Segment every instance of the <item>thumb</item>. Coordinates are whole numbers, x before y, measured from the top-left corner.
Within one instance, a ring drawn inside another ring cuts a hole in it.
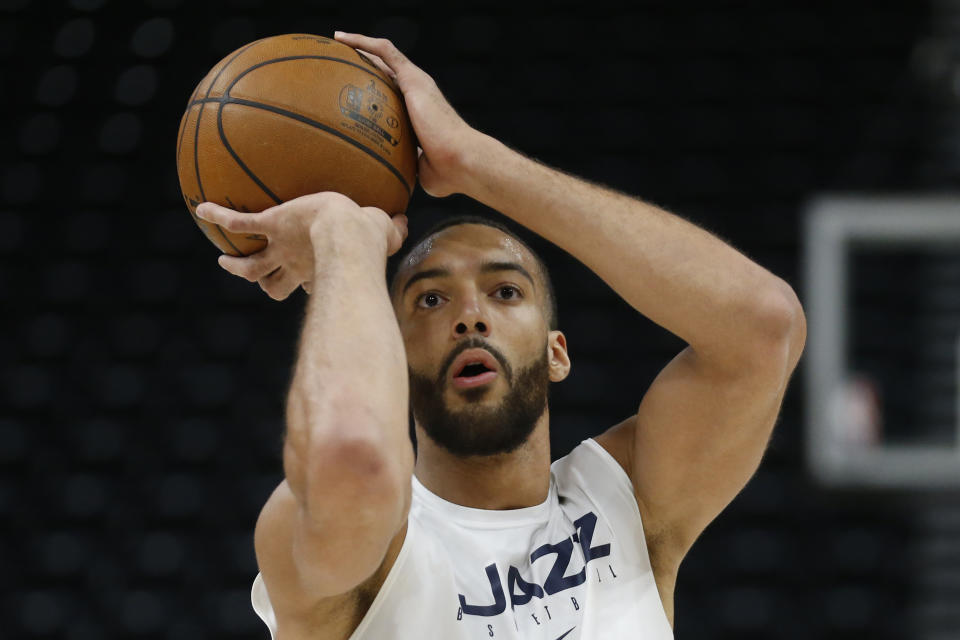
[[[408,235],[407,218],[404,214],[399,214],[391,218],[392,226],[392,231],[388,238],[388,256],[395,254],[401,247]]]
[[[429,195],[436,198],[442,198],[451,195],[452,191],[444,183],[434,170],[428,157],[425,153],[420,155],[418,162],[418,180],[423,190]]]
[[[398,214],[392,218],[394,224],[398,229],[401,233],[403,239],[405,240],[409,234],[408,225],[408,217],[404,214]]]

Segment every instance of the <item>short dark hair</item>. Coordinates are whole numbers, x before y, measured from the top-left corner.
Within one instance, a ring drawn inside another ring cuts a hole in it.
[[[451,216],[442,220],[431,227],[414,243],[410,244],[402,251],[395,255],[388,261],[387,270],[387,281],[389,285],[389,290],[392,296],[398,283],[399,267],[404,263],[411,253],[431,237],[450,227],[469,224],[483,225],[497,229],[515,240],[528,250],[536,262],[544,288],[545,296],[547,322],[550,330],[558,330],[558,316],[556,298],[552,281],[545,263],[539,255],[532,249],[528,243],[513,230],[501,223],[481,216],[469,214],[460,214]]]

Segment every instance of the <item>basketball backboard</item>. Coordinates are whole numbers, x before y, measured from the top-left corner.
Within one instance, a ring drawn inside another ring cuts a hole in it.
[[[806,441],[808,466],[816,479],[829,486],[931,488],[960,486],[960,196],[823,197],[810,204],[805,221],[805,304],[808,326],[805,372],[806,382]]]

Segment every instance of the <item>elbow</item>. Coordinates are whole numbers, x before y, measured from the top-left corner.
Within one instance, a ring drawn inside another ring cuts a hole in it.
[[[334,474],[352,478],[357,484],[373,483],[380,486],[399,481],[406,474],[412,473],[412,446],[411,444],[409,460],[404,451],[391,450],[381,428],[364,430],[359,428],[355,418],[334,431],[338,436],[311,444],[309,453],[310,467],[317,470],[326,476]]]
[[[805,345],[807,328],[804,310],[798,296],[790,285],[778,277],[772,286],[763,292],[757,305],[757,330],[755,335],[763,336],[761,343],[765,351],[774,350],[785,358],[787,370],[792,371],[799,361]]]
[[[316,516],[329,513],[331,505],[342,505],[344,509],[364,507],[386,508],[397,503],[404,490],[404,469],[406,461],[404,456],[386,454],[379,445],[363,438],[345,438],[335,442],[327,442],[311,449],[304,472],[304,494],[301,504],[309,521]],[[411,471],[405,475],[408,484]]]
[[[408,435],[406,407],[393,407],[366,396],[360,396],[341,382],[327,378],[313,389],[305,387],[304,380],[295,378],[288,395],[283,457],[285,475],[291,490],[307,515],[328,513],[331,503],[342,505],[379,504],[408,490],[414,464],[414,451]]]

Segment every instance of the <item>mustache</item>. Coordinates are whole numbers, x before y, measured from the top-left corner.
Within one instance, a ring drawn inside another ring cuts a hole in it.
[[[474,337],[464,340],[457,344],[445,360],[439,371],[438,381],[441,385],[445,378],[445,374],[452,365],[457,356],[466,350],[476,348],[480,348],[486,350],[496,359],[500,366],[502,372],[506,375],[508,383],[512,381],[512,369],[505,357],[500,351],[482,339]]]

